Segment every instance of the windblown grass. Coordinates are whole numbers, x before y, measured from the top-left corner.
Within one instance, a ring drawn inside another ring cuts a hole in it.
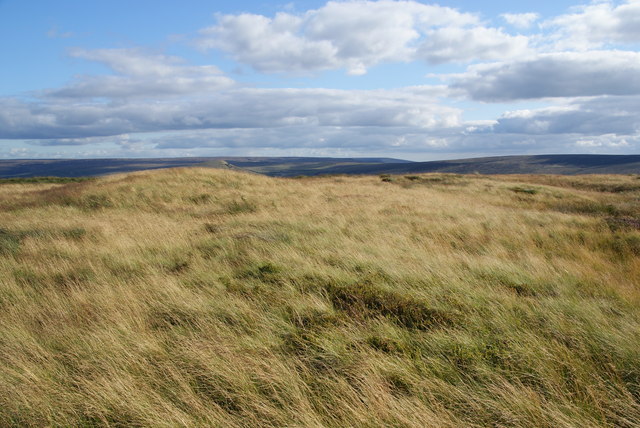
[[[223,170],[177,169],[112,176],[80,183],[10,183],[0,185],[0,426],[391,426],[632,427],[640,425],[640,183],[635,176],[529,176],[493,177],[432,174],[405,176],[278,179]]]

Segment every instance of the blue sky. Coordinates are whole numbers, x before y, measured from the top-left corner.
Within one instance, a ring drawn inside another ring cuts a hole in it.
[[[495,155],[556,153],[639,153],[640,141],[640,0],[609,1],[499,2],[444,1],[439,3],[404,1],[306,1],[284,2],[238,1],[231,3],[204,1],[159,2],[155,1],[0,0],[0,158],[170,157],[179,156],[381,156],[423,160]]]

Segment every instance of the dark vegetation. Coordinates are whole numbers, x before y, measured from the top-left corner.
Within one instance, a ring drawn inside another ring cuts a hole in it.
[[[0,179],[0,184],[14,184],[37,183],[45,183],[58,184],[73,183],[93,180],[96,177],[67,177],[45,176],[35,176],[31,177],[26,177],[4,178]]]
[[[47,176],[70,177],[94,176],[140,170],[190,166],[243,170],[273,176],[291,177],[323,175],[368,175],[391,174],[400,175],[425,173],[494,174],[640,174],[640,155],[538,155],[534,156],[508,156],[425,162],[414,162],[396,159],[382,158],[290,158],[282,157],[262,158],[240,157],[149,159],[94,159],[72,160],[0,160],[0,178],[21,178]],[[611,191],[624,191],[636,185],[627,183],[622,187],[614,187]],[[595,186],[600,184],[589,183]]]

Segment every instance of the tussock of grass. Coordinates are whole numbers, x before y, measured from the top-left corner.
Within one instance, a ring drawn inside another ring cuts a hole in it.
[[[0,426],[396,426],[631,427],[640,425],[640,190],[635,176],[463,176],[445,173],[401,176],[276,179],[224,170],[178,169],[109,176],[92,181],[13,183],[0,188]]]
[[[403,327],[427,330],[440,326],[445,326],[453,324],[453,316],[446,312],[433,308],[426,302],[401,292],[385,289],[368,281],[344,286],[328,286],[327,292],[332,303],[337,309],[345,311],[349,317],[356,319],[362,317],[387,317]]]

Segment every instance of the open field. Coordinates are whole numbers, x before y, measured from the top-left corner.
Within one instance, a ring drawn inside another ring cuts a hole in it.
[[[221,169],[179,168],[110,176],[83,182],[2,183],[0,196],[0,426],[266,426],[335,427],[389,426],[404,427],[638,427],[640,418],[640,176],[495,176],[438,174],[281,179]]]

